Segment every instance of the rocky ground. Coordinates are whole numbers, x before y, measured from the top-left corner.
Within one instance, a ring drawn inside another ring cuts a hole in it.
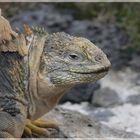
[[[108,126],[115,129],[116,128],[120,130],[123,130],[127,132],[133,132],[140,135],[140,121],[139,117],[140,109],[140,88],[139,84],[140,80],[139,78],[140,74],[139,72],[135,72],[129,68],[125,68],[124,70],[120,71],[110,71],[109,75],[107,76],[98,83],[102,86],[97,90],[95,91],[94,92],[91,103],[84,102],[80,104],[73,104],[69,102],[66,103],[61,106],[66,109],[77,110],[83,114],[90,116],[90,118],[96,118],[99,122]]]
[[[104,125],[108,125],[112,129],[118,129],[122,131],[132,132],[140,135],[140,121],[139,117],[140,109],[140,56],[135,53],[129,53],[124,47],[129,39],[125,32],[114,23],[109,22],[105,22],[102,20],[97,19],[91,20],[84,19],[80,20],[75,18],[74,17],[75,12],[80,12],[72,9],[60,9],[54,4],[30,4],[26,7],[21,6],[21,9],[18,4],[13,7],[8,8],[8,4],[5,6],[1,7],[11,22],[12,26],[21,28],[24,23],[31,25],[39,25],[43,26],[47,28],[48,32],[64,31],[73,35],[82,36],[88,38],[98,46],[103,49],[108,56],[111,61],[112,65],[112,69],[107,76],[103,79],[95,83],[86,84],[78,85],[73,88],[62,98],[61,102],[61,107],[68,109],[75,110],[82,113],[88,115],[92,119],[96,118],[98,122]],[[14,14],[11,16],[12,11]]]
[[[52,129],[50,131],[51,133],[50,138],[67,138],[71,139],[80,138],[80,139],[87,138],[103,138],[103,140],[105,140],[105,138],[140,138],[140,136],[133,133],[129,132],[122,131],[115,128],[110,128],[103,124],[100,124],[99,121],[94,118],[91,119],[89,116],[86,116],[74,111],[66,110],[68,109],[63,109],[59,107],[58,107],[48,114],[44,116],[44,119],[54,119],[58,121],[59,123],[59,128],[57,131]],[[57,113],[57,117],[56,115]],[[68,127],[69,126],[71,127]]]

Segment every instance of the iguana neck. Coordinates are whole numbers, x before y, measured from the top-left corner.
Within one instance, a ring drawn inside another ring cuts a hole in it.
[[[59,87],[52,84],[51,84],[49,80],[45,79],[39,74],[37,78],[37,92],[38,96],[37,100],[35,97],[34,101],[36,109],[36,111],[32,117],[31,118],[32,120],[36,119],[40,117],[54,108],[54,107],[58,102],[65,92],[69,90],[72,87],[68,86],[70,87],[66,86],[66,87],[59,86]]]

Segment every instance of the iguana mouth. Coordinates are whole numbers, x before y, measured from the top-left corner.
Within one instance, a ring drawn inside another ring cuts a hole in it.
[[[84,72],[76,71],[71,71],[71,72],[79,74],[96,74],[103,73],[109,71],[110,67],[106,67],[99,69],[95,71]]]

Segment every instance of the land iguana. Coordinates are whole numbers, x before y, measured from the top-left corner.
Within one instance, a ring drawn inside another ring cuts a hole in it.
[[[24,133],[30,135],[34,133],[45,136],[49,135],[48,129],[44,129],[50,127],[57,128],[57,125],[51,121],[45,121],[39,119],[46,113],[53,109],[65,92],[67,91],[76,84],[89,82],[93,82],[105,76],[109,70],[111,64],[104,53],[97,47],[91,42],[87,39],[82,37],[74,37],[66,33],[62,32],[53,33],[49,33],[45,30],[40,28],[36,29],[36,28],[33,29],[26,26],[25,31],[26,35],[19,32],[14,32],[11,27],[8,21],[0,15],[0,137],[3,138],[12,138],[10,137],[20,138]]]

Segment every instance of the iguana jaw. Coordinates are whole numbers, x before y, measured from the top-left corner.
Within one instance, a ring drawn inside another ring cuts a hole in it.
[[[104,77],[108,72],[108,71],[101,72],[85,73],[73,72],[69,72],[63,71],[63,75],[61,70],[61,72],[58,71],[56,77],[55,77],[52,75],[50,75],[50,79],[51,83],[55,85],[55,86],[59,86],[63,87],[63,86],[65,87],[66,86],[70,87],[68,86],[73,86],[77,84],[83,83],[94,82]]]
[[[86,75],[84,74],[98,74],[106,72],[108,72],[110,68],[110,66],[106,67],[102,67],[98,69],[94,70],[90,71],[92,70],[85,72],[87,71],[79,71],[81,70],[77,71],[72,70],[69,72],[73,73],[82,74]]]
[[[109,61],[107,60],[106,59],[106,64],[104,65],[94,65],[87,67],[89,66],[84,67],[84,64],[82,68],[81,66],[81,69],[77,67],[73,67],[68,69],[58,69],[51,72],[47,74],[48,78],[50,79],[51,83],[57,86],[72,86],[76,84],[83,83],[94,82],[102,78],[107,74],[109,70],[111,65]]]

